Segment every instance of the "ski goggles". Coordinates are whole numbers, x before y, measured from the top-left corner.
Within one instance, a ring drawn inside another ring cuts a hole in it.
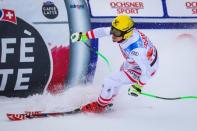
[[[132,31],[133,29],[133,27],[132,27],[128,30],[127,31],[123,31],[119,30],[112,26],[111,27],[110,34],[112,34],[117,37],[119,37],[123,36],[128,33]]]

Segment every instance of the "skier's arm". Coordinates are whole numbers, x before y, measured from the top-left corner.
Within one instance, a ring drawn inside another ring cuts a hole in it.
[[[110,27],[102,27],[100,28],[96,28],[92,30],[85,32],[77,32],[72,34],[71,37],[72,42],[82,41],[85,42],[89,39],[93,39],[102,37],[110,35]]]

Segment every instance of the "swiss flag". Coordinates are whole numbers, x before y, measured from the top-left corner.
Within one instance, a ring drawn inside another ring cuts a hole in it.
[[[1,21],[7,21],[12,23],[17,24],[17,21],[15,13],[13,10],[3,9],[2,10],[2,16],[0,20]]]

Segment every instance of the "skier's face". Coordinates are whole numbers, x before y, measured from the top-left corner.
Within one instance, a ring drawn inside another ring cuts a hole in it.
[[[112,26],[111,27],[110,33],[112,36],[112,41],[115,42],[119,42],[123,40],[123,35],[124,37],[125,32],[119,30]]]
[[[118,37],[112,34],[112,41],[114,42],[118,42],[123,40],[123,37],[122,36]]]

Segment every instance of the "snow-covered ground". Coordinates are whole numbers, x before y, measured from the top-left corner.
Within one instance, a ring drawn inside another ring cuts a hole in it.
[[[80,114],[57,117],[52,117],[40,119],[36,119],[14,122],[10,122],[5,116],[7,112],[18,113],[25,111],[32,111],[39,110],[47,112],[60,111],[66,111],[71,110],[96,99],[100,91],[100,85],[104,77],[110,73],[105,63],[99,58],[94,85],[90,85],[86,87],[80,87],[72,88],[61,94],[56,96],[52,96],[48,94],[42,95],[37,95],[26,98],[14,98],[0,97],[0,131],[45,131],[79,131],[77,130],[86,131],[155,131],[197,131],[197,99],[189,100],[182,100],[168,101],[151,98],[144,96],[140,96],[136,98],[127,95],[127,85],[121,88],[119,95],[116,97],[112,111],[100,114]],[[173,97],[189,95],[197,95],[197,86],[196,82],[197,66],[197,35],[197,29],[189,29],[187,30],[141,30],[146,34],[147,34],[158,49],[160,61],[160,67],[156,75],[148,84],[143,91],[165,97]],[[99,51],[109,58],[113,71],[118,70],[123,60],[117,45],[113,44],[108,37],[100,39],[100,44]]]

